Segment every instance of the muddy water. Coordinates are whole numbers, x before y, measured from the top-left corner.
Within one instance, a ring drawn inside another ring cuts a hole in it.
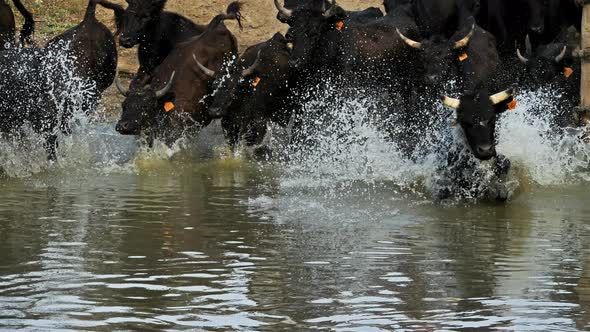
[[[287,183],[285,169],[279,165],[254,163],[236,159],[195,161],[174,159],[163,161],[142,161],[133,172],[115,171],[105,174],[71,169],[53,169],[25,178],[4,178],[0,183],[0,325],[2,330],[81,330],[182,329],[270,331],[319,329],[349,331],[496,329],[546,331],[573,331],[590,329],[590,195],[585,185],[529,186],[507,204],[473,203],[443,205],[410,193],[399,193],[389,181],[353,184],[339,189],[305,190]]]

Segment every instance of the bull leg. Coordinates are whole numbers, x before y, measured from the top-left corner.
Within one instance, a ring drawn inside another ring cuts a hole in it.
[[[507,175],[510,169],[511,165],[511,164],[510,160],[503,155],[499,154],[496,158],[496,162],[494,171],[497,176],[499,177],[503,177]]]
[[[506,186],[507,178],[509,170],[510,170],[511,164],[510,160],[503,155],[499,154],[495,159],[495,166],[494,170],[495,174],[498,178],[497,191],[494,197],[496,201],[500,202],[504,202],[508,200],[509,194],[508,190],[509,190]]]
[[[58,144],[57,135],[53,134],[49,135],[45,138],[45,148],[47,152],[48,156],[48,161],[52,162],[56,162],[57,160],[57,150]]]

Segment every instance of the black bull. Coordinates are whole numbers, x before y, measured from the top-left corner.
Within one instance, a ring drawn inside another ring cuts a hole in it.
[[[44,48],[12,49],[0,53],[0,132],[17,134],[23,125],[30,124],[33,130],[44,136],[50,159],[55,159],[55,150],[58,132],[69,133],[69,122],[74,108],[85,108],[95,104],[100,94],[112,81],[116,66],[117,55],[113,37],[109,30],[94,18],[95,4],[106,0],[90,0],[85,17],[81,24],[57,37]],[[78,84],[73,83],[71,76],[80,79]]]
[[[14,44],[15,40],[15,22],[12,10],[5,0],[0,0],[0,48],[4,48],[6,44]],[[18,39],[23,46],[26,42],[30,44],[33,42],[32,38],[34,33],[35,23],[32,15],[23,5],[20,0],[13,0],[14,5],[24,18],[25,20]]]
[[[138,58],[140,66],[135,82],[140,82],[151,75],[177,45],[203,32],[206,27],[202,25],[198,25],[183,16],[163,10],[167,0],[127,0],[128,5],[118,23],[118,27],[121,32],[119,38],[121,46],[128,48],[138,45]]]
[[[219,70],[224,62],[230,57],[237,55],[237,42],[235,38],[223,23],[224,20],[233,19],[239,20],[241,16],[239,3],[233,2],[227,7],[227,14],[215,16],[202,34],[178,45],[154,71],[153,75],[139,84],[133,84],[129,90],[125,89],[120,82],[116,79],[117,86],[122,94],[126,96],[121,117],[116,127],[117,131],[125,135],[139,135],[146,132],[149,139],[164,138],[167,144],[172,144],[188,130],[193,129],[198,129],[210,123],[211,118],[207,112],[206,105],[203,100],[206,95],[210,93],[211,71]]]
[[[230,145],[235,146],[241,139],[248,145],[260,144],[266,133],[268,121],[272,121],[283,126],[287,126],[290,116],[292,97],[292,91],[289,84],[290,74],[288,62],[290,53],[286,39],[279,32],[268,41],[249,47],[238,60],[229,64],[215,75],[214,88],[214,97],[209,108],[209,113],[212,117],[221,118],[223,127]]]
[[[96,4],[100,4],[115,11],[115,16],[120,16],[122,9],[118,6],[111,3],[105,0],[90,0],[84,18],[81,23],[52,39],[47,44],[46,48],[55,51],[64,51],[69,55],[76,58],[75,71],[78,77],[90,80],[95,83],[94,96],[94,100],[91,104],[87,106],[87,111],[93,110],[101,94],[113,83],[116,72],[118,55],[114,37],[110,30],[95,18]]]

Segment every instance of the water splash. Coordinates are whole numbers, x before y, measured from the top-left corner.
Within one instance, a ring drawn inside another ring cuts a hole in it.
[[[470,152],[461,129],[451,127],[451,117],[445,118],[439,115],[445,113],[440,105],[426,107],[426,111],[436,115],[419,141],[412,148],[420,154],[413,153],[409,155],[391,137],[391,132],[385,129],[400,126],[399,117],[383,117],[379,99],[361,94],[340,94],[334,89],[315,89],[322,92],[321,97],[313,96],[303,107],[303,116],[306,120],[302,130],[309,146],[298,146],[291,150],[281,184],[283,190],[291,192],[295,188],[306,191],[312,191],[333,199],[348,195],[357,182],[362,182],[369,186],[379,186],[385,182],[403,197],[408,194],[424,198],[436,198],[446,187],[451,189],[453,198],[463,200],[474,200],[512,197],[522,181],[542,185],[554,185],[587,179],[590,149],[580,140],[576,130],[557,126],[559,110],[553,103],[559,98],[549,89],[521,93],[518,109],[500,116],[497,129],[498,141],[497,151],[512,161],[512,171],[505,177],[498,177],[493,164],[476,160]],[[448,177],[448,150],[460,155],[457,159],[470,166],[457,180],[454,176]]]
[[[325,86],[319,87],[303,97],[303,116],[305,120],[301,129],[309,145],[285,147],[285,134],[280,130],[270,129],[271,137],[264,142],[273,148],[281,170],[280,186],[284,192],[308,191],[332,199],[358,193],[367,194],[385,188],[401,197],[409,195],[421,199],[433,199],[441,188],[441,171],[447,167],[447,150],[462,151],[474,168],[470,186],[460,188],[457,197],[478,200],[483,192],[499,183],[489,163],[476,161],[471,158],[460,129],[451,127],[451,113],[438,103],[422,100],[423,109],[411,110],[411,116],[427,115],[427,129],[411,147],[411,155],[395,138],[415,129],[401,127],[400,109],[387,110],[384,105],[399,104],[394,97],[385,97],[378,91],[359,90],[351,92],[342,90],[333,82],[325,82]],[[188,159],[179,156],[180,151],[197,151],[198,158],[221,158],[249,156],[243,148],[228,154],[218,122],[203,131],[196,137],[185,137],[171,147],[157,141],[149,148],[133,137],[122,136],[114,131],[114,124],[105,122],[97,117],[88,115],[88,106],[95,97],[92,83],[78,77],[72,69],[76,59],[53,50],[46,55],[47,77],[53,101],[61,112],[72,115],[69,121],[71,132],[66,135],[59,133],[58,162],[53,165],[47,161],[42,138],[29,128],[22,128],[20,137],[6,137],[0,140],[0,166],[9,177],[24,177],[55,168],[99,171],[103,173],[120,172],[136,172],[152,160]],[[512,160],[514,170],[504,184],[510,183],[504,189],[513,192],[522,181],[547,186],[588,180],[587,170],[590,158],[588,146],[580,141],[576,130],[555,127],[558,110],[553,103],[557,98],[550,88],[520,93],[518,109],[501,116],[498,125],[498,151]]]
[[[560,113],[555,101],[559,99],[548,87],[534,91],[523,91],[519,93],[518,98],[519,104],[516,111],[505,113],[498,125],[498,150],[510,158],[527,176],[527,180],[535,184],[544,186],[553,185],[559,185],[578,182],[587,178],[590,161],[590,147],[579,138],[583,129],[567,128],[559,128],[556,124]]]

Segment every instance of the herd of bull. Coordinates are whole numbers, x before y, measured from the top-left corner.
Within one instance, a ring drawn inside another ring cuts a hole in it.
[[[411,130],[392,130],[392,137],[411,154],[421,130],[428,127],[433,113],[425,104],[442,103],[456,111],[456,123],[462,130],[471,154],[479,160],[495,159],[499,176],[507,171],[511,163],[495,151],[497,115],[515,107],[514,87],[532,89],[547,86],[558,91],[555,102],[562,109],[561,125],[585,125],[584,118],[573,111],[579,100],[580,63],[578,57],[582,3],[578,0],[384,0],[385,15],[378,7],[348,12],[333,0],[275,0],[278,20],[290,26],[286,36],[278,33],[268,40],[250,47],[240,55],[236,39],[224,24],[224,20],[236,20],[241,29],[241,2],[232,2],[223,14],[215,16],[207,25],[199,25],[184,17],[164,10],[166,0],[128,0],[126,9],[106,0],[90,0],[84,20],[80,24],[49,41],[44,48],[19,48],[30,41],[35,26],[32,16],[18,0],[12,1],[25,18],[19,41],[15,40],[14,20],[10,7],[0,0],[0,44],[5,48],[0,54],[0,130],[8,134],[21,123],[30,122],[35,130],[46,135],[51,156],[56,145],[55,130],[68,131],[66,118],[70,115],[51,108],[45,82],[40,82],[36,70],[42,70],[51,60],[42,55],[60,48],[75,56],[75,72],[95,83],[87,109],[95,107],[103,91],[114,82],[125,98],[116,130],[125,135],[145,135],[151,140],[158,138],[170,144],[188,131],[206,126],[214,119],[220,118],[229,144],[258,145],[266,133],[268,123],[273,122],[283,126],[292,125],[292,140],[306,145],[302,128],[310,115],[303,111],[306,99],[326,81],[331,79],[345,94],[359,91],[376,96],[380,107],[395,115],[396,122],[387,125]],[[138,46],[139,69],[127,88],[116,76],[117,53],[114,35],[94,17],[97,3],[114,11],[120,45],[126,48]],[[454,81],[456,98],[450,97],[447,90],[449,81]],[[22,63],[28,63],[25,71],[18,69]],[[338,111],[326,109],[324,113]]]

